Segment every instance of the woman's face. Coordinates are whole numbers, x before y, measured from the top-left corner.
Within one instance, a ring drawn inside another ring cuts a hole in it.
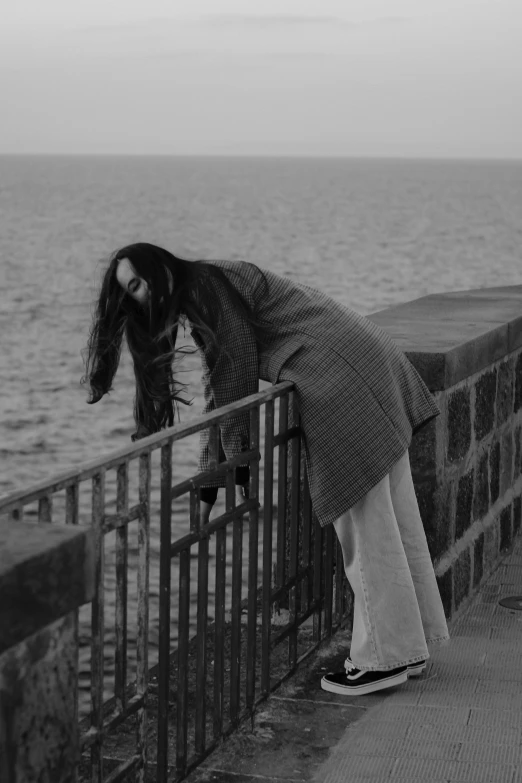
[[[125,292],[129,294],[134,300],[143,305],[149,300],[150,294],[147,282],[136,274],[134,269],[127,258],[122,258],[118,263],[116,275],[118,282]]]

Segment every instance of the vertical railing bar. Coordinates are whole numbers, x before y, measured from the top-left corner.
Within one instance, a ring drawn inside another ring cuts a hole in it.
[[[38,523],[52,523],[52,506],[53,502],[52,493],[49,493],[39,499],[38,508]]]
[[[313,579],[313,602],[320,607],[314,612],[313,627],[313,637],[314,641],[319,641],[322,637],[322,612],[321,589],[322,573],[323,531],[315,514],[312,512],[312,519],[314,534],[314,547],[313,560],[314,564]]]
[[[105,470],[92,476],[92,524],[94,540],[95,564],[95,593],[92,604],[92,613],[91,628],[92,632],[91,651],[91,724],[99,733],[91,748],[92,783],[101,783],[103,779],[103,750],[102,746],[104,670],[104,544],[103,523],[105,499]]]
[[[127,571],[128,559],[128,525],[116,528],[116,550],[115,554],[116,590],[115,623],[115,697],[117,709],[121,710],[126,707],[127,699],[126,689],[127,675],[127,605],[128,575]],[[117,513],[128,515],[128,462],[124,462],[117,469]]]
[[[189,510],[189,524],[191,533],[199,532],[200,528],[200,514],[201,510],[200,501],[201,503],[200,494],[200,487],[192,487],[190,491],[189,502],[190,505]]]
[[[149,618],[149,575],[150,553],[150,502],[151,480],[151,452],[139,456],[139,494],[140,512],[138,520],[138,562],[137,585],[138,600],[137,615],[137,660],[136,689],[137,695],[145,695],[144,703],[137,713],[137,751],[141,758],[137,773],[137,783],[145,783],[147,764],[147,701],[146,696],[148,688],[148,640]]]
[[[285,581],[286,559],[286,521],[287,499],[287,471],[289,443],[288,439],[285,443],[281,443],[278,448],[279,453],[278,462],[278,510],[277,533],[277,552],[276,583],[277,587],[282,587]],[[279,418],[279,430],[280,434],[288,432],[288,393],[280,397]]]
[[[158,656],[158,716],[157,739],[157,783],[166,783],[168,772],[168,718],[170,685],[169,678],[170,639],[171,563],[170,549],[171,545],[171,528],[172,506],[171,499],[172,477],[172,440],[161,448],[160,530],[159,599],[159,633]]]
[[[225,636],[225,600],[226,578],[226,544],[227,532],[226,528],[220,528],[216,533],[216,559],[215,582],[215,615],[214,638],[214,689],[213,732],[214,738],[220,737],[223,729],[224,692],[224,658]],[[218,423],[209,427],[209,469],[215,469],[218,465],[219,459],[220,432]]]
[[[248,710],[253,710],[255,698],[256,656],[257,616],[258,547],[258,531],[259,511],[257,506],[249,511],[249,523],[248,527],[249,543],[248,599],[246,673],[246,706]],[[260,407],[258,406],[250,410],[250,449],[254,449],[259,453],[260,431]],[[257,499],[259,492],[259,460],[254,460],[250,465],[249,499]]]
[[[289,554],[289,577],[294,578],[297,572],[298,562],[300,487],[300,450],[301,444],[300,435],[293,438],[292,449],[291,503],[290,541]],[[290,669],[294,669],[297,661],[297,627],[293,627],[288,638],[288,659]],[[289,623],[294,625],[297,615],[298,585],[294,585],[289,592]],[[292,391],[292,398],[292,426],[300,426],[300,415],[298,407],[296,391]]]
[[[273,446],[274,424],[274,400],[267,400],[265,411],[265,449],[264,472],[263,547],[262,606],[262,649],[261,672],[261,691],[263,696],[269,695],[270,687],[270,650],[271,620],[272,558],[273,518],[272,510],[273,506]]]
[[[66,488],[66,524],[78,525],[79,520],[79,485],[77,481]]]
[[[333,525],[330,524],[326,526],[325,534],[326,538],[324,568],[325,566],[324,578],[325,600],[325,632],[327,637],[332,636],[332,610],[333,588],[333,533],[334,535]]]
[[[190,590],[190,546],[179,552],[179,612],[178,616],[177,685],[176,738],[176,769],[178,776],[186,775],[187,759],[188,725],[188,671]]]
[[[232,725],[236,725],[240,707],[240,685],[241,629],[242,564],[242,534],[243,522],[242,517],[234,517],[232,524],[232,571],[231,624],[230,693],[230,719]],[[233,511],[235,504],[235,491],[234,472],[230,470],[227,474],[226,499],[226,512]]]
[[[223,727],[224,683],[225,612],[226,553],[226,544],[227,530],[225,526],[216,531],[216,556],[215,579],[215,614],[214,659],[214,690],[213,733],[215,739],[221,735]]]
[[[208,588],[209,544],[209,539],[206,535],[198,544],[198,577],[197,600],[196,685],[195,748],[196,756],[202,756],[205,750],[206,734],[207,671]]]
[[[312,576],[310,571],[312,550],[311,543],[311,513],[308,480],[306,468],[304,464],[303,477],[303,498],[302,515],[303,521],[302,544],[302,556],[301,563],[303,567],[307,569],[307,576],[303,580],[301,586],[301,593],[304,605],[300,608],[306,611],[309,609],[312,599],[312,593],[313,585]]]

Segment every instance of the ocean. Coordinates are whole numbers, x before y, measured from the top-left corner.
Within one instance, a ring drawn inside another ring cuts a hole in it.
[[[86,405],[87,391],[79,382],[85,370],[81,353],[85,347],[106,257],[122,245],[137,241],[151,241],[187,258],[242,259],[320,289],[363,315],[432,293],[505,285],[519,285],[522,281],[522,162],[267,158],[58,156],[0,156],[0,324],[2,349],[0,353],[0,497],[129,444],[134,425],[131,411],[134,393],[132,364],[125,349],[112,393],[94,406]],[[192,407],[180,406],[182,424],[203,411],[199,359],[197,355],[185,357],[183,378]],[[173,459],[175,477],[184,478],[197,467],[198,438],[192,437]],[[158,530],[153,524],[151,546],[151,601],[157,601]],[[187,509],[182,504],[174,509],[174,536],[187,531]],[[80,637],[87,650],[89,632],[85,614]],[[107,636],[107,667],[111,667],[111,636]],[[180,343],[194,346],[188,332]]]

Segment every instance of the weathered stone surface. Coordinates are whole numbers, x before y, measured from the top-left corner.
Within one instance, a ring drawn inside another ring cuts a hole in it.
[[[495,417],[497,376],[497,372],[495,368],[485,372],[478,380],[475,387],[475,415],[474,424],[476,441],[479,441],[493,430]]]
[[[415,480],[423,480],[435,478],[437,465],[436,443],[437,437],[437,430],[440,417],[429,422],[413,436],[409,451],[409,456],[412,475]]]
[[[510,548],[512,541],[512,504],[503,509],[500,514],[500,528],[499,551],[502,552],[507,550]]]
[[[501,454],[500,443],[497,441],[492,444],[490,451],[489,458],[490,492],[490,501],[492,505],[495,503],[499,496],[500,486],[500,464]]]
[[[484,572],[489,573],[496,563],[499,555],[499,527],[498,518],[494,522],[485,532],[483,561],[484,565]]]
[[[0,653],[92,599],[94,592],[94,548],[91,528],[49,524],[37,524],[0,520]]]
[[[474,520],[479,519],[485,515],[489,508],[489,492],[488,469],[488,452],[484,452],[478,459],[475,472],[475,482],[474,495],[473,514]]]
[[[471,577],[471,560],[469,547],[459,554],[459,556],[454,565],[454,604],[456,610],[462,601],[470,593]]]
[[[519,496],[514,499],[513,504],[513,535],[514,537],[518,535],[521,528],[522,518],[522,500],[520,496]]]
[[[518,412],[518,411],[522,406],[522,352],[517,357],[515,365],[515,378],[514,401],[514,412]]]
[[[76,712],[78,675],[77,666],[77,633],[75,615],[71,613],[45,628],[41,629],[27,639],[0,655],[0,780],[4,783],[27,783],[32,780],[41,783],[70,783],[74,778],[74,770],[78,755],[78,729]]]
[[[448,460],[455,461],[464,457],[467,453],[471,444],[470,389],[467,387],[463,387],[448,395],[447,406],[448,404],[447,429],[447,452]]]
[[[474,480],[474,470],[472,469],[470,473],[466,474],[459,479],[457,493],[455,519],[455,539],[459,539],[472,523],[472,508]]]
[[[448,525],[449,515],[444,512],[449,501],[442,489],[437,487],[436,481],[427,481],[425,482],[415,482],[414,487],[431,557],[433,562],[440,558],[443,553],[447,550],[451,543],[451,525]]]
[[[501,288],[478,289],[431,295],[413,301],[390,307],[367,317],[387,331],[412,362],[431,391],[446,389],[492,365],[519,348],[522,342],[522,290],[519,285]]]
[[[502,435],[500,461],[500,495],[503,496],[511,488],[513,481],[513,441],[512,432],[509,427]],[[491,501],[493,504],[493,497]]]
[[[483,531],[474,542],[473,574],[473,587],[475,588],[481,582],[483,575],[483,565],[484,543],[485,535]]]
[[[497,396],[497,427],[507,421],[513,410],[514,392],[514,363],[511,358],[500,364],[498,373]]]
[[[521,452],[522,428],[520,425],[515,428],[514,435],[515,454],[514,459],[514,467],[513,465],[514,475],[513,477],[515,481],[521,474],[522,469],[521,460]]]

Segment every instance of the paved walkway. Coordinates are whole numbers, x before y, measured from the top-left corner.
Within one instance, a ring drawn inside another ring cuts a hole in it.
[[[316,770],[313,780],[322,783],[448,783],[522,783],[522,612],[504,608],[497,602],[502,598],[514,595],[522,597],[522,540],[518,539],[512,552],[484,584],[465,611],[450,628],[451,641],[447,647],[433,648],[425,674],[393,690],[383,703],[367,709],[363,717],[348,728],[325,763]]]
[[[349,632],[340,631],[260,707],[252,725],[243,726],[192,775],[186,783],[303,783],[503,783],[522,783],[522,612],[501,607],[498,600],[511,596],[522,596],[522,538],[518,538],[515,547],[483,585],[457,619],[448,624],[451,638],[448,646],[432,646],[425,674],[395,688],[351,699],[320,690],[322,672],[340,669],[349,650]]]

